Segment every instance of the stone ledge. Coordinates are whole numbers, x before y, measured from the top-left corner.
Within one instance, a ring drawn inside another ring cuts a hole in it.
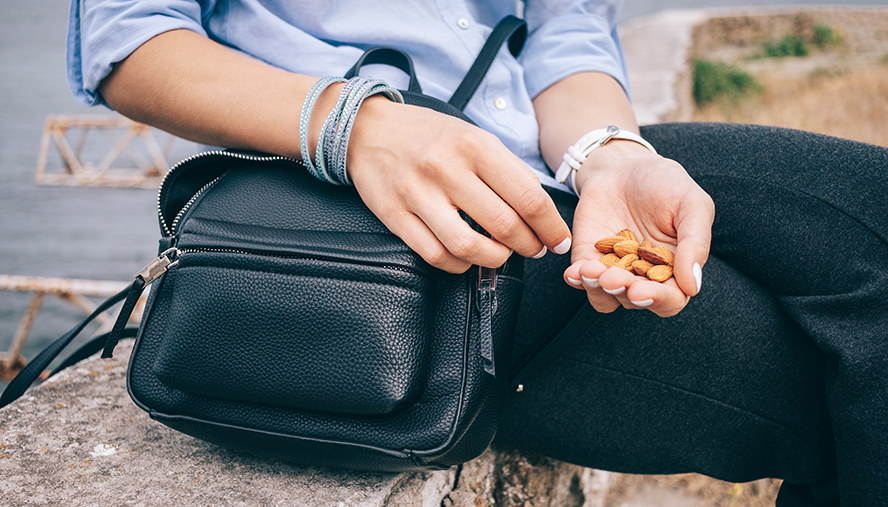
[[[52,505],[79,506],[110,505],[142,506],[157,505],[195,506],[218,505],[281,506],[434,507],[490,504],[523,506],[527,500],[535,506],[595,506],[606,491],[609,474],[513,451],[489,450],[476,460],[451,470],[423,473],[352,473],[302,466],[237,454],[175,431],[152,420],[129,399],[125,384],[125,371],[133,341],[122,341],[111,361],[93,357],[74,366],[29,391],[19,400],[0,411],[0,497],[6,506]]]

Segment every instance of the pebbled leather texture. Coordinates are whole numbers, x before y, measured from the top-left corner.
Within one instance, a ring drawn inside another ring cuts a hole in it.
[[[433,302],[429,296],[429,278],[396,271],[388,281],[382,268],[369,267],[366,273],[350,265],[341,266],[329,261],[272,258],[250,264],[251,256],[239,254],[188,254],[181,255],[177,275],[186,290],[177,291],[172,301],[172,311],[155,368],[156,377],[171,387],[208,396],[336,413],[363,414],[385,414],[414,399],[421,390],[427,362],[426,338],[430,333]]]
[[[520,279],[522,258],[516,256],[499,272],[496,290],[497,306],[491,322],[498,375],[485,374],[482,356],[476,269],[455,276],[432,268],[393,235],[366,209],[353,189],[332,187],[315,180],[296,162],[255,162],[218,155],[209,157],[213,164],[224,165],[223,177],[196,199],[180,221],[174,241],[182,253],[177,264],[154,283],[127,376],[131,397],[155,419],[181,431],[226,446],[296,462],[352,469],[392,471],[445,468],[480,455],[493,438],[508,377],[512,338],[523,284]]]

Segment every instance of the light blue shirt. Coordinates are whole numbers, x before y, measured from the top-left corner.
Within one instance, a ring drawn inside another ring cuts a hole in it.
[[[390,46],[411,55],[423,93],[447,101],[465,75],[496,23],[508,14],[522,14],[529,27],[528,39],[518,60],[502,47],[483,82],[464,111],[483,129],[491,132],[536,172],[543,184],[568,189],[556,183],[542,160],[538,143],[539,132],[531,101],[536,95],[563,78],[582,71],[599,71],[613,76],[628,92],[628,82],[615,26],[622,0],[528,0],[522,5],[513,0],[332,0],[314,2],[277,0],[82,0],[72,0],[67,41],[67,77],[75,98],[87,105],[104,104],[97,88],[111,70],[114,63],[121,61],[153,36],[175,29],[189,29],[262,61],[291,72],[316,76],[342,76],[368,47]],[[361,75],[383,78],[395,87],[406,88],[406,75],[395,69],[375,64],[362,69]]]

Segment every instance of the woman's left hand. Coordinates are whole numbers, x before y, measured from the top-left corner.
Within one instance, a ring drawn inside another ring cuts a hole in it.
[[[708,257],[714,213],[713,201],[691,178],[680,164],[652,153],[636,143],[629,141],[613,141],[591,153],[577,174],[577,184],[580,194],[573,225],[572,265],[564,272],[565,281],[574,287],[585,289],[590,303],[598,312],[609,313],[621,306],[632,309],[647,309],[663,317],[675,315],[683,309],[691,297],[699,292],[702,279],[702,267]],[[646,238],[654,245],[663,245],[674,251],[674,277],[662,283],[650,281],[620,268],[607,268],[597,260],[604,255],[593,246],[598,240],[615,234],[624,229],[630,229],[641,239]]]

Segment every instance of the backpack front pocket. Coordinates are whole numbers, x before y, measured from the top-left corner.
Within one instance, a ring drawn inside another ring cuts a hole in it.
[[[425,274],[402,266],[370,265],[297,255],[272,255],[233,249],[182,250],[176,269],[170,314],[153,372],[168,387],[204,396],[336,414],[374,415],[391,413],[419,397],[428,367],[427,343],[432,331],[435,300],[430,281]]]

